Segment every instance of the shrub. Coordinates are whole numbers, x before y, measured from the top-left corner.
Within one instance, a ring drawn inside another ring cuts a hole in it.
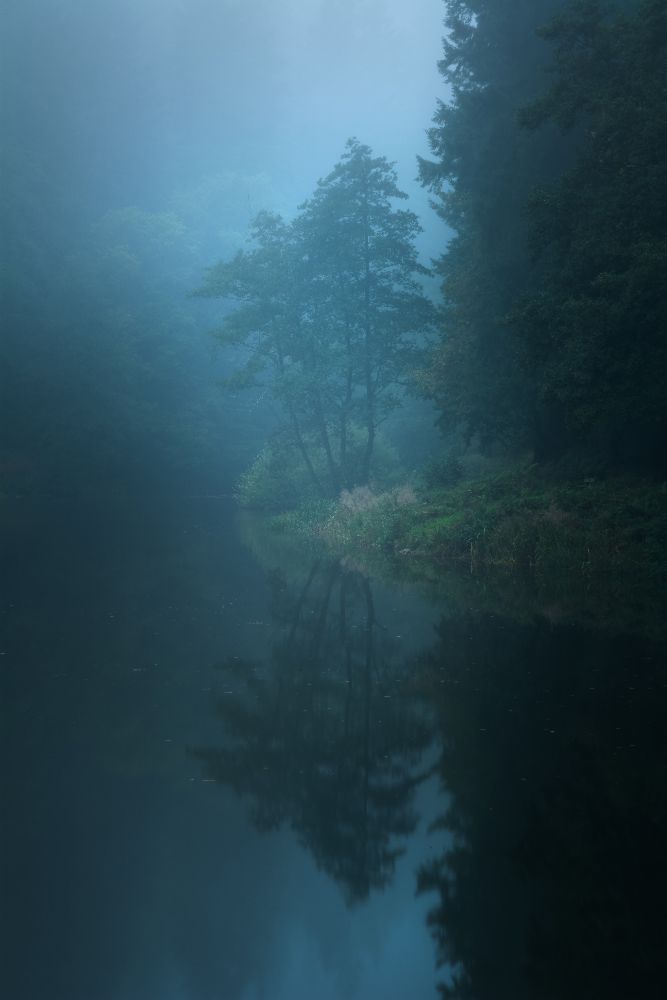
[[[276,435],[261,451],[251,466],[241,476],[235,490],[234,496],[242,507],[273,512],[288,511],[322,498],[297,447],[285,435]],[[399,475],[399,464],[396,449],[380,434],[376,439],[374,458],[371,472],[374,488],[385,488],[395,483]],[[306,443],[313,467],[320,483],[327,487],[329,480],[326,460],[323,450],[308,439]],[[362,431],[357,428],[351,436],[350,449],[350,469],[353,476],[355,468],[361,468],[365,439]],[[351,491],[344,491],[343,495],[350,497],[365,489],[370,496],[370,487],[358,487]]]
[[[455,485],[461,480],[463,473],[463,466],[459,458],[451,454],[440,460],[434,460],[427,465],[422,474],[424,486],[428,489],[432,489],[440,487],[450,487]]]

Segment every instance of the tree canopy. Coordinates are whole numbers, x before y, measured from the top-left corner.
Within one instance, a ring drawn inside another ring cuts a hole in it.
[[[496,0],[448,0],[442,74],[450,89],[450,99],[439,104],[429,136],[433,160],[420,162],[421,177],[453,235],[438,265],[445,300],[440,344],[421,382],[439,406],[444,428],[460,427],[482,442],[531,447],[537,459],[555,458],[567,450],[594,447],[612,463],[661,467],[660,444],[664,432],[665,332],[667,293],[664,279],[667,189],[667,122],[664,97],[667,68],[667,14],[661,0],[639,0],[616,6],[592,0],[522,2],[510,5]]]
[[[273,213],[261,212],[252,226],[252,246],[210,269],[199,295],[226,299],[231,304],[217,335],[224,345],[246,348],[245,362],[227,383],[236,388],[265,385],[279,405],[284,418],[280,432],[299,455],[319,493],[328,495],[371,479],[378,427],[400,398],[434,320],[434,310],[419,281],[429,271],[419,262],[414,240],[421,229],[415,214],[393,205],[406,197],[398,188],[394,168],[384,157],[374,157],[369,147],[351,139],[342,158],[290,223]],[[325,456],[324,475],[318,472],[318,456]]]

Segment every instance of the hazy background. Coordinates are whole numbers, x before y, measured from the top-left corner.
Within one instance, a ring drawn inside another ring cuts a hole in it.
[[[272,415],[249,399],[224,399],[215,383],[230,362],[215,354],[209,331],[221,306],[187,298],[207,267],[242,244],[251,218],[263,207],[291,214],[341,156],[347,138],[354,135],[397,164],[398,176],[426,230],[420,245],[425,259],[442,252],[442,227],[416,180],[416,154],[427,154],[426,131],[442,88],[436,65],[441,51],[442,0],[283,0],[2,0],[1,59],[0,293],[2,300],[0,476],[8,493],[65,491],[104,482],[103,487],[175,471],[209,484],[213,470],[231,480],[253,457]]]
[[[402,184],[413,185],[416,153],[426,153],[425,134],[441,87],[436,66],[441,47],[442,0],[294,0],[44,0],[3,0],[2,139],[22,146],[88,212],[131,204],[157,208],[175,191],[223,170],[265,174],[271,181],[278,206],[288,208],[305,197],[339,157],[346,139],[354,135],[397,162]]]
[[[200,741],[213,696],[202,692],[199,672],[236,648],[239,627],[254,635],[268,613],[268,585],[234,536],[230,503],[219,503],[262,444],[273,417],[264,400],[222,393],[217,382],[230,368],[209,334],[223,305],[189,297],[207,267],[242,245],[250,220],[262,207],[292,213],[342,155],[346,138],[355,135],[397,163],[399,178],[433,238],[441,228],[414,179],[439,88],[440,0],[0,0],[0,541],[4,550],[0,611],[5,752],[11,870],[3,916],[10,915],[2,982],[13,998],[117,996],[212,997],[231,977],[235,996],[288,995],[302,966],[310,972],[306,992],[331,996],[340,977],[362,996],[376,967],[388,995],[404,995],[404,985],[431,993],[432,951],[423,917],[426,903],[413,904],[415,858],[406,860],[393,902],[380,901],[351,924],[341,896],[286,834],[274,850],[249,829],[239,806],[205,784],[204,812],[194,810],[190,783],[164,782],[149,762],[118,777],[110,695],[100,694],[99,708],[81,696],[83,685],[102,692],[105,662],[115,683],[143,677],[147,643],[163,641],[150,615],[180,603],[180,587],[193,588],[186,615],[165,641],[177,675],[200,698],[192,737],[178,743],[178,760],[190,765],[184,744]],[[145,704],[123,685],[117,746],[127,747],[134,718],[140,739],[175,748],[172,729],[189,710],[179,692],[164,713],[155,706],[171,683],[157,672]],[[201,608],[215,600],[210,641],[200,648]],[[102,733],[109,757],[101,765],[82,731]],[[221,620],[221,588],[229,589],[230,619]],[[296,882],[305,892],[292,920]],[[107,629],[117,621],[121,653]],[[381,944],[391,918],[388,950]]]

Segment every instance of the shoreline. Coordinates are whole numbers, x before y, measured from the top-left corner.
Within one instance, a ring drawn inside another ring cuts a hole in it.
[[[461,608],[476,606],[518,617],[537,614],[555,621],[570,621],[664,636],[667,631],[664,594],[667,590],[667,485],[617,478],[555,482],[530,469],[460,483],[448,488],[415,490],[406,486],[379,494],[366,489],[342,496],[340,501],[313,504],[279,514],[260,514],[253,531],[266,540],[250,544],[255,549],[272,548],[282,535],[284,542],[351,563],[363,572],[395,582],[407,582],[436,594],[441,593]]]

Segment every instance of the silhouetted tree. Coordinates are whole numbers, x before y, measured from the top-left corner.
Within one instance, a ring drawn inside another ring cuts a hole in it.
[[[345,154],[290,225],[274,214],[261,213],[252,229],[253,247],[210,269],[199,295],[226,299],[232,304],[217,336],[224,345],[247,349],[247,362],[228,383],[237,388],[266,384],[286,415],[285,430],[320,494],[370,480],[378,426],[400,397],[400,388],[416,365],[417,349],[432,325],[433,310],[418,281],[428,271],[418,260],[414,241],[421,228],[414,213],[393,207],[393,202],[407,197],[397,186],[392,164],[355,140],[349,140]],[[326,468],[326,483],[318,476],[317,452]]]
[[[588,0],[518,0],[446,0],[448,34],[440,67],[451,96],[439,104],[429,136],[434,159],[420,164],[422,182],[434,192],[439,213],[454,233],[439,263],[444,299],[441,342],[421,377],[424,391],[436,400],[445,429],[461,428],[484,443],[531,447],[538,461],[556,458],[568,451],[593,451],[609,463],[664,470],[667,295],[663,278],[667,249],[667,123],[664,112],[667,65],[667,17],[663,0],[630,0],[617,4]]]
[[[421,182],[434,193],[437,212],[453,232],[447,248],[435,265],[442,279],[443,305],[440,343],[421,379],[423,390],[437,402],[444,431],[461,427],[469,439],[476,435],[484,446],[499,442],[510,448],[533,443],[539,434],[534,388],[522,365],[522,347],[505,318],[516,298],[532,278],[525,204],[536,182],[552,174],[563,156],[555,133],[537,137],[519,129],[518,110],[543,87],[543,72],[551,53],[536,31],[559,6],[558,0],[519,0],[511,5],[504,0],[447,0],[442,60],[438,66],[448,88],[448,99],[439,102],[428,137],[434,160],[420,159]]]
[[[454,982],[442,987],[443,996],[481,1000],[557,1000],[561,998],[660,996],[667,986],[667,966],[662,937],[666,886],[662,856],[667,826],[667,798],[662,774],[665,698],[659,672],[665,649],[632,637],[600,635],[544,622],[532,625],[470,614],[467,619],[442,620],[439,643],[421,662],[436,699],[443,749],[439,772],[451,803],[438,825],[450,834],[453,845],[419,872],[419,890],[438,895],[429,919],[440,963],[454,970]]]
[[[349,902],[361,899],[390,880],[397,857],[403,852],[399,842],[412,832],[418,820],[413,808],[414,791],[424,775],[417,765],[431,737],[426,715],[414,699],[402,695],[402,669],[390,665],[391,645],[376,620],[370,583],[357,574],[334,567],[314,567],[299,593],[292,600],[291,614],[285,618],[288,596],[275,577],[286,635],[274,646],[270,663],[254,664],[232,660],[223,665],[225,680],[234,694],[220,699],[218,710],[225,729],[225,748],[196,750],[211,776],[250,800],[254,822],[264,831],[289,823],[311,852],[319,866],[343,886]]]
[[[543,405],[560,408],[570,434],[580,438],[595,432],[614,463],[664,468],[667,367],[667,286],[664,277],[667,260],[667,118],[664,111],[667,86],[667,12],[663,0],[643,0],[622,4],[622,14],[595,0],[580,0],[567,6],[542,34],[555,47],[554,84],[546,94],[523,111],[522,121],[533,132],[555,122],[565,137],[577,136],[579,156],[558,181],[535,192],[530,203],[532,246],[541,271],[540,283],[517,308],[513,318],[539,383]]]

